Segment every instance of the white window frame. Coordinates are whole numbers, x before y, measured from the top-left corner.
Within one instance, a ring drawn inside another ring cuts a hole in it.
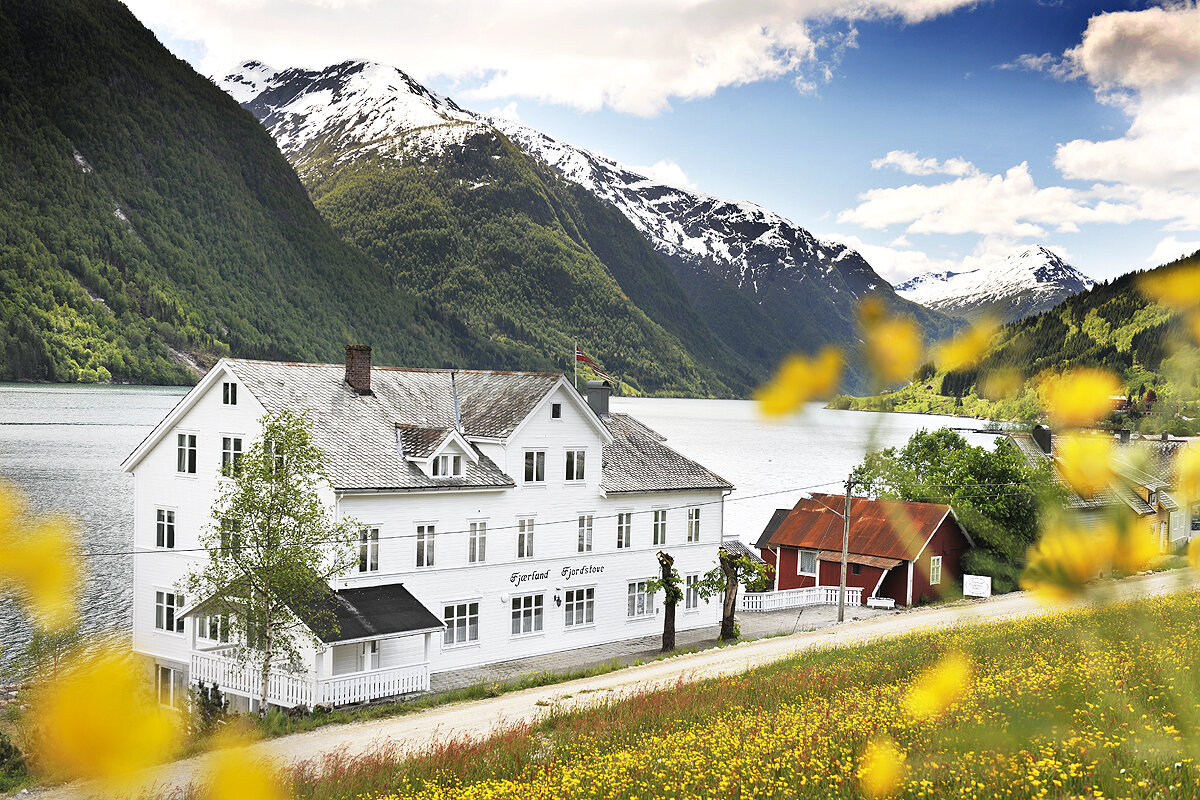
[[[462,477],[463,473],[463,459],[461,455],[457,454],[444,454],[435,457],[432,462],[432,473],[433,477],[448,477],[453,478]]]
[[[586,449],[568,449],[565,453],[565,472],[564,477],[566,483],[580,483],[585,481],[586,471],[586,457],[587,453]]]
[[[243,455],[243,446],[244,436],[240,434],[222,434],[221,443],[221,475],[228,477],[235,477],[238,473],[241,459]]]
[[[534,485],[545,484],[545,475],[546,449],[530,449],[524,451],[523,466],[524,484]]]
[[[695,506],[687,508],[687,543],[695,543],[700,541],[701,525],[701,510],[699,506]]]
[[[654,617],[656,612],[655,605],[655,593],[648,591],[648,585],[651,579],[640,579],[627,583],[627,620],[634,620],[646,619]]]
[[[474,520],[469,522],[467,563],[486,563],[487,524],[487,520]]]
[[[797,575],[802,576],[808,576],[812,577],[817,575],[819,568],[819,564],[817,560],[817,551],[810,549],[801,549],[797,551]],[[810,555],[812,560],[813,567],[812,571],[804,571],[804,559],[806,555]]]
[[[685,576],[685,587],[684,596],[685,602],[684,611],[696,611],[699,609],[701,602],[699,591],[700,573],[690,574]]]
[[[435,566],[435,549],[434,544],[436,537],[436,522],[418,522],[416,526],[416,568],[421,569],[431,568]]]
[[[234,406],[238,404],[238,383],[226,380],[223,384],[223,405]]]
[[[359,558],[357,571],[361,574],[379,571],[379,528],[375,526],[367,526],[359,530]]]
[[[470,599],[443,603],[443,621],[446,627],[443,633],[443,648],[454,648],[475,645],[479,643],[480,612],[481,598]]]
[[[511,597],[510,605],[512,626],[510,628],[512,638],[519,638],[539,635],[544,632],[545,608],[545,593],[532,593]]]
[[[632,511],[617,511],[617,549],[627,549],[631,547]]]
[[[193,476],[197,475],[198,457],[198,434],[194,432],[177,431],[177,451],[176,474],[184,476]]]
[[[551,404],[551,419],[562,419],[562,404],[557,402]]]
[[[177,613],[184,605],[184,596],[171,589],[155,587],[155,619],[154,626],[156,631],[173,635],[184,635],[184,619]]]
[[[667,544],[667,508],[653,509],[652,538],[652,544],[655,546],[663,546]]]
[[[155,547],[159,549],[174,549],[176,537],[176,508],[158,506],[156,510],[155,533]]]
[[[175,696],[175,689],[177,674],[182,671],[177,668],[161,664],[156,664],[155,674],[156,676],[156,692],[158,703],[163,706],[175,707],[177,699]],[[164,680],[164,673],[166,673],[166,679],[167,697],[165,703],[163,698]]]
[[[577,521],[578,525],[577,552],[582,553],[588,553],[593,551],[593,526],[594,516],[592,513],[578,514]]]
[[[358,673],[370,672],[379,669],[381,658],[380,642],[376,640],[361,642],[358,650],[356,654],[356,665]]]
[[[219,545],[218,557],[226,557],[240,555],[242,540],[239,521],[222,517],[217,523],[220,540]]]
[[[595,586],[574,587],[564,591],[564,626],[568,629],[576,629],[594,626],[595,606]]]
[[[931,586],[941,584],[942,574],[942,556],[930,556],[929,582]]]
[[[522,517],[518,518],[517,545],[516,557],[520,560],[531,559],[534,557],[534,537],[535,519],[532,517]]]
[[[228,614],[209,614],[197,618],[194,622],[197,639],[215,643],[229,643],[230,635]],[[215,637],[210,635],[215,632]]]

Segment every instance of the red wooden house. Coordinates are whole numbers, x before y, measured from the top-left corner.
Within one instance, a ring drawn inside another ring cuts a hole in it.
[[[961,586],[961,557],[974,544],[948,505],[851,497],[847,586],[861,588],[864,603],[870,598],[892,598],[897,605],[914,605],[936,598],[949,586]],[[756,543],[764,560],[775,567],[775,590],[821,586],[839,586],[845,496],[816,494],[801,500],[791,509],[778,509]]]

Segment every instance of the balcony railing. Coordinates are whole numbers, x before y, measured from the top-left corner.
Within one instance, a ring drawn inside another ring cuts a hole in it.
[[[808,587],[802,588],[756,593],[745,593],[740,595],[739,609],[744,612],[762,612],[780,610],[815,605],[837,605],[839,601],[839,587]],[[862,605],[862,589],[858,587],[847,587],[845,605]]]
[[[429,670],[427,661],[417,664],[361,672],[318,679],[281,670],[272,670],[268,679],[268,702],[283,707],[326,705],[345,705],[429,690]],[[191,681],[215,683],[222,691],[256,699],[261,695],[261,671],[252,664],[248,665],[221,656],[193,653],[191,660]]]

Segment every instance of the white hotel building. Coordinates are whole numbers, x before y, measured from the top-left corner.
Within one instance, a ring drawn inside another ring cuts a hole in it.
[[[189,683],[214,681],[244,709],[258,694],[258,677],[225,656],[217,623],[178,590],[184,575],[210,556],[200,548],[199,531],[210,523],[222,464],[255,440],[263,414],[285,408],[306,412],[329,469],[326,497],[337,515],[361,523],[358,568],[330,585],[339,630],[317,632],[323,644],[308,653],[304,673],[280,673],[271,681],[271,702],[283,706],[351,703],[428,689],[431,673],[662,633],[661,599],[646,592],[646,581],[658,575],[657,551],[669,552],[688,586],[676,620],[679,631],[718,624],[721,603],[702,600],[691,586],[712,567],[723,536],[723,499],[733,487],[724,479],[665,446],[663,438],[627,415],[608,412],[609,385],[592,382],[587,401],[559,374],[371,367],[368,347],[350,346],[343,365],[280,363],[234,359],[221,360],[127,459],[122,468],[135,477],[133,649],[152,663],[161,700],[172,703]]]

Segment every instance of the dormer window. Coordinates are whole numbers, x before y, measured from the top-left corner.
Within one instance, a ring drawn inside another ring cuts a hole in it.
[[[462,456],[458,455],[442,455],[433,459],[432,466],[432,475],[435,477],[461,477],[463,473]]]

